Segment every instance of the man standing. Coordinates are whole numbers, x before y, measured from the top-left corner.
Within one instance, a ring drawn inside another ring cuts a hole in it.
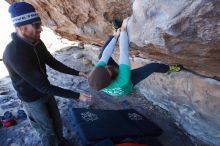
[[[7,68],[11,78],[13,86],[17,92],[18,96],[21,100],[27,113],[30,123],[36,130],[38,132],[44,146],[62,146],[68,143],[66,141],[63,137],[63,129],[59,111],[54,96],[60,96],[68,98],[79,99],[84,101],[92,99],[91,97],[84,93],[78,93],[52,85],[47,78],[46,69],[46,64],[52,68],[56,70],[67,74],[79,76],[79,75],[84,76],[85,74],[70,68],[58,61],[49,53],[44,44],[40,39],[40,34],[42,30],[42,25],[41,20],[39,16],[36,12],[34,7],[31,4],[24,2],[13,3],[9,8],[9,12],[11,13],[12,20],[16,30],[16,32],[12,33],[12,40],[7,46],[4,52],[3,57],[3,61]]]

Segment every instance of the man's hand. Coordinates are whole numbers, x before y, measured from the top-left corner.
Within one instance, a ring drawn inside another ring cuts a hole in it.
[[[85,102],[91,102],[92,96],[88,94],[84,93],[80,93],[80,95],[79,100]]]
[[[87,78],[88,78],[88,76],[89,72],[79,72],[79,76],[81,76]]]

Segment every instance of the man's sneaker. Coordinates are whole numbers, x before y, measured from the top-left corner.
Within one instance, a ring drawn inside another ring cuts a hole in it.
[[[122,23],[123,21],[119,19],[113,19],[112,24],[113,32],[116,32],[118,28],[119,29],[122,25]]]
[[[184,68],[182,67],[184,66],[175,64],[173,65],[169,65],[169,72],[168,70],[169,73],[174,72],[179,72]]]

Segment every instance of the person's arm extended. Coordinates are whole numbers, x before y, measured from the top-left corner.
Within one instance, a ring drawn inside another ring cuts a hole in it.
[[[119,64],[125,64],[129,66],[130,66],[129,54],[128,49],[129,45],[127,44],[129,43],[128,40],[128,35],[126,31],[122,31],[119,38],[119,45],[120,51]]]
[[[24,57],[20,57],[19,59],[17,58],[12,61],[14,62],[10,61],[9,63],[12,69],[27,82],[37,90],[42,93],[52,95],[64,97],[69,98],[73,98],[78,99],[80,94],[70,90],[61,88],[50,84],[48,80],[44,74],[40,69],[41,68],[36,67],[38,64],[32,60]]]
[[[111,56],[113,52],[117,41],[117,37],[116,37],[112,38],[112,39],[106,47],[104,51],[103,52],[102,56],[99,61],[100,62],[101,61],[107,64],[109,59]]]
[[[45,54],[46,63],[47,65],[56,70],[60,72],[72,75],[77,75],[77,76],[79,75],[79,71],[78,71],[67,66],[62,63],[54,58],[46,48],[46,46],[43,50],[44,56]]]

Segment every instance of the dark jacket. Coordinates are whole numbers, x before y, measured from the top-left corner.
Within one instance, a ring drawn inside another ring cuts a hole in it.
[[[67,74],[74,75],[79,75],[79,71],[77,71],[66,66],[60,62],[55,59],[48,51],[46,47],[41,40],[37,45],[33,45],[29,43],[18,37],[16,33],[12,33],[12,40],[7,46],[4,52],[3,57],[3,61],[7,68],[11,78],[13,86],[17,92],[19,98],[23,101],[29,102],[37,100],[42,97],[50,95],[54,95],[59,96],[70,98],[78,98],[80,93],[76,93],[70,90],[64,89],[50,84],[47,78],[46,69],[46,64],[52,68],[56,70]]]

